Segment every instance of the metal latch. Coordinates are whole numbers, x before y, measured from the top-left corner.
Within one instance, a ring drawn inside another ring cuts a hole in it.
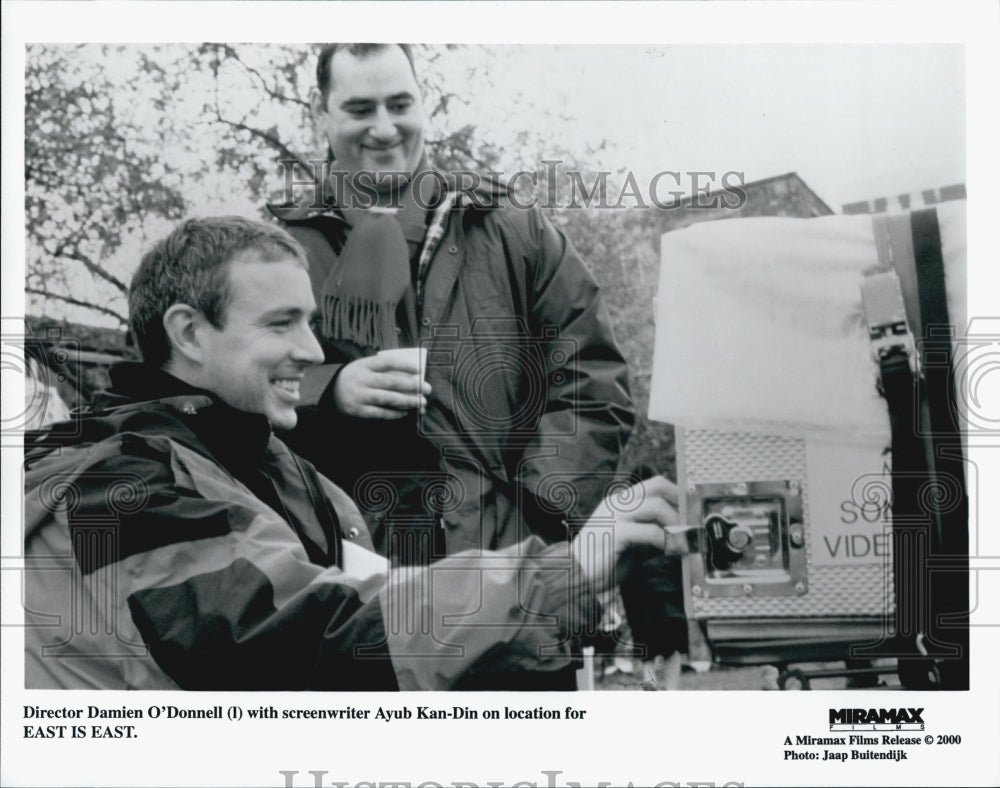
[[[699,553],[688,565],[693,597],[764,596],[798,595],[806,592],[806,549],[800,484],[786,481],[755,481],[693,485],[688,489],[687,506],[688,517],[701,519]]]

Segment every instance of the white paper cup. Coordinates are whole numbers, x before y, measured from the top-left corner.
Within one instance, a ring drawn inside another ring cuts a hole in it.
[[[426,377],[427,347],[417,348],[398,348],[378,351],[378,358],[388,361],[395,370],[416,374],[422,382]]]

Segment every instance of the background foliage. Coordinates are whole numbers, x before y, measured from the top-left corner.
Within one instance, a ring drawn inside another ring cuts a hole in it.
[[[206,44],[195,45],[33,45],[28,48],[25,97],[26,283],[29,315],[125,329],[127,284],[145,246],[186,215],[259,211],[266,202],[280,198],[279,159],[323,159],[323,147],[313,130],[308,101],[319,46]],[[501,126],[488,127],[468,120],[476,115],[477,101],[489,101],[497,52],[467,48],[417,47],[418,70],[430,123],[427,148],[440,168],[513,171],[543,167],[542,162],[557,159],[592,180],[597,150],[564,150],[557,144],[561,119],[552,107],[525,107],[514,98]],[[627,469],[644,462],[673,475],[673,431],[666,425],[650,424],[646,418],[653,344],[653,297],[657,284],[659,226],[655,210],[551,208],[550,217],[572,240],[602,286],[626,357],[639,419],[623,463]]]

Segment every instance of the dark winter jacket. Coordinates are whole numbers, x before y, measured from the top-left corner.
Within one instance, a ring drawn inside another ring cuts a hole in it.
[[[289,443],[355,496],[378,541],[386,519],[432,515],[443,554],[468,549],[506,547],[533,533],[549,541],[567,538],[573,525],[594,510],[614,476],[634,419],[625,366],[597,285],[570,242],[535,208],[518,208],[495,192],[448,193],[437,199],[453,201],[450,210],[441,211],[440,238],[432,223],[425,245],[432,245],[419,277],[419,344],[429,349],[427,379],[433,390],[426,414],[400,424],[348,418],[334,409],[329,386],[342,365],[364,352],[324,341],[328,365],[317,368],[304,392],[318,405],[303,416]],[[308,251],[316,298],[335,265],[349,228],[337,212],[308,207],[271,209]],[[396,474],[409,479],[416,472],[439,474],[446,494],[422,496],[442,504],[415,509],[399,501],[387,508],[385,495],[368,495],[372,484],[383,493],[385,477]],[[329,449],[346,441],[359,448],[350,456]]]
[[[440,565],[445,573],[409,567],[396,571],[367,547],[365,523],[348,497],[272,435],[265,418],[231,408],[157,370],[131,364],[115,370],[116,395],[106,396],[75,429],[56,429],[26,451],[25,500],[25,595],[26,685],[30,688],[176,688],[221,690],[288,689],[353,690],[476,688],[530,671],[540,674],[563,672],[573,664],[570,635],[596,614],[595,605],[564,545],[545,548],[537,538],[500,553],[455,555]],[[334,449],[350,455],[349,445]]]

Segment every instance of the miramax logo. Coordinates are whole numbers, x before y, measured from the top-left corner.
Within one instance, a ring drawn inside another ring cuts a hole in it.
[[[829,709],[829,722],[831,730],[924,730],[923,708],[910,708],[851,708]]]

